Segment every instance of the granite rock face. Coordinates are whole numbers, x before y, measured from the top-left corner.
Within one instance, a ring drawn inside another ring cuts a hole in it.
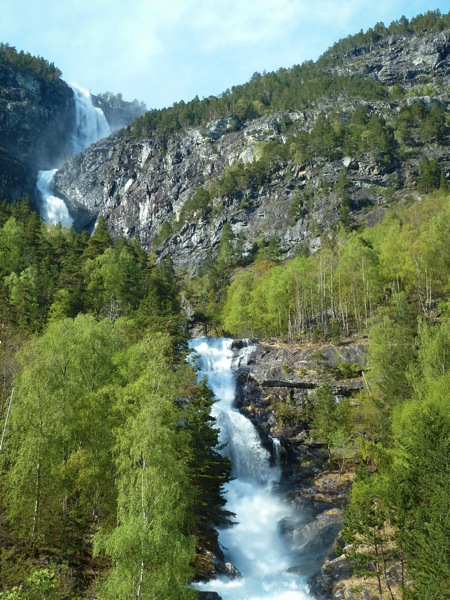
[[[262,143],[287,141],[283,123],[290,121],[291,132],[312,129],[320,112],[333,110],[338,102],[344,118],[361,105],[391,121],[404,105],[419,102],[427,106],[434,102],[447,107],[450,97],[446,90],[450,81],[450,31],[419,36],[393,36],[378,43],[347,53],[333,70],[355,76],[372,78],[387,86],[400,84],[408,94],[400,100],[355,101],[345,97],[315,101],[306,110],[275,114],[245,122],[232,118],[212,121],[207,125],[178,133],[167,140],[164,146],[153,137],[137,141],[130,138],[127,129],[91,147],[86,152],[71,159],[56,176],[56,192],[66,200],[78,228],[92,227],[99,215],[104,215],[112,234],[138,240],[144,248],[155,251],[161,259],[170,255],[179,269],[196,273],[209,252],[217,250],[225,223],[229,224],[234,235],[242,241],[244,254],[250,253],[255,243],[276,238],[283,253],[291,257],[301,244],[313,252],[320,244],[320,236],[339,222],[343,201],[336,185],[342,170],[346,169],[350,215],[355,223],[371,224],[379,220],[390,203],[407,195],[418,198],[416,190],[421,153],[381,164],[375,152],[332,160],[322,158],[302,164],[289,160],[276,164],[267,174],[267,182],[258,189],[250,186],[239,193],[216,197],[208,215],[193,216],[183,223],[179,219],[182,208],[198,188],[205,188],[222,177],[227,166],[241,162],[245,165],[258,159]],[[431,144],[424,153],[437,160],[445,177],[450,178],[450,156],[447,144]],[[432,83],[438,79],[440,91],[426,97],[416,89],[426,81]],[[311,199],[309,205],[292,211],[299,196],[306,193]],[[169,222],[172,228],[164,231]]]
[[[337,193],[320,194],[321,181],[325,178],[336,183],[344,165],[342,159],[333,162],[319,161],[312,165],[299,165],[288,162],[275,166],[269,174],[269,183],[257,190],[249,189],[235,196],[216,198],[210,215],[185,222],[173,235],[158,240],[162,226],[170,220],[176,225],[183,206],[194,194],[197,189],[222,176],[226,167],[237,162],[247,163],[256,160],[259,141],[273,141],[275,130],[267,128],[268,122],[283,119],[281,114],[270,118],[264,117],[243,125],[238,132],[223,133],[220,137],[211,137],[208,129],[192,129],[169,141],[164,151],[155,140],[132,141],[117,134],[92,146],[85,152],[72,158],[57,174],[55,180],[56,191],[66,202],[78,228],[91,227],[98,215],[104,216],[113,235],[137,239],[145,249],[156,251],[161,258],[171,255],[177,268],[193,272],[197,271],[209,251],[217,249],[225,223],[229,224],[235,237],[244,239],[243,253],[249,253],[258,241],[276,237],[283,252],[293,256],[299,243],[303,242],[311,250],[318,246],[320,232],[337,224],[340,214],[340,201]],[[399,174],[383,172],[376,164],[373,156],[369,155],[359,162],[350,176],[353,182],[355,205],[365,206],[369,202],[373,213],[389,204],[383,192]],[[290,207],[300,190],[315,189],[315,201],[307,210],[294,218],[290,215]],[[356,210],[356,217],[362,219],[361,211]],[[368,219],[370,215],[366,212],[363,219]],[[282,141],[282,133],[276,138]]]

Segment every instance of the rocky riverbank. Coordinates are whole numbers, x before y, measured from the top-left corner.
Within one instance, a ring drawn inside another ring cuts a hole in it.
[[[274,449],[274,439],[279,441],[280,462],[283,470],[282,492],[302,517],[301,523],[281,523],[292,552],[292,571],[308,578],[311,591],[316,599],[348,598],[345,581],[352,581],[352,571],[348,564],[335,553],[335,546],[339,544],[339,534],[342,522],[342,509],[345,504],[353,477],[351,465],[342,466],[330,461],[327,449],[313,438],[307,415],[312,391],[326,383],[330,385],[338,402],[364,388],[365,340],[342,343],[287,345],[257,343],[238,368],[238,381],[237,400],[240,410],[248,416],[258,429],[265,444],[270,449]],[[235,341],[236,348],[241,348],[245,341]],[[338,589],[342,595],[336,596]]]

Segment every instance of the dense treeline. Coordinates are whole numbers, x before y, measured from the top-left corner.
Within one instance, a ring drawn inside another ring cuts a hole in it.
[[[417,306],[407,301],[407,296],[402,293],[393,295],[388,304],[378,311],[369,332],[367,375],[367,387],[351,404],[343,431],[354,448],[354,459],[360,463],[344,519],[343,539],[346,545],[344,552],[353,563],[357,574],[374,577],[380,597],[402,598],[414,600],[449,598],[448,582],[450,547],[450,407],[450,314],[448,300],[432,318],[417,317]],[[393,593],[394,582],[397,582],[397,592]]]
[[[16,70],[28,73],[40,77],[49,81],[53,81],[59,79],[63,73],[53,64],[41,57],[36,57],[27,52],[22,51],[18,52],[16,48],[6,43],[0,43],[0,66],[12,67]]]
[[[450,207],[449,199],[445,192],[436,191],[425,201],[405,207],[393,207],[379,226],[360,231],[341,228],[322,237],[322,251],[312,255],[300,244],[295,258],[283,261],[277,240],[273,238],[255,247],[253,253],[242,256],[242,239],[234,236],[228,223],[224,227],[217,258],[206,260],[197,278],[189,283],[186,293],[197,314],[197,318],[233,336],[267,337],[281,337],[291,341],[306,341],[366,332],[370,320],[376,313],[380,304],[393,293],[405,292],[423,317],[429,318],[447,293],[450,259],[448,244]]]
[[[308,61],[289,69],[281,68],[277,72],[263,73],[255,73],[247,84],[235,86],[218,96],[211,96],[201,100],[197,97],[188,102],[181,101],[168,108],[151,110],[134,122],[130,132],[131,136],[137,138],[145,137],[153,134],[163,142],[176,132],[185,128],[205,124],[211,120],[232,117],[242,121],[279,111],[294,110],[301,110],[320,98],[337,98],[344,93],[349,98],[355,98],[372,101],[387,97],[388,91],[382,84],[370,78],[347,75],[331,68],[339,65],[341,55],[355,48],[360,48],[374,43],[390,35],[398,34],[411,35],[423,32],[440,31],[450,27],[450,13],[442,15],[439,10],[428,12],[409,20],[404,17],[386,27],[383,23],[379,23],[372,29],[346,38],[336,43],[316,62]]]
[[[353,77],[349,75],[332,73],[326,70],[323,64],[310,61],[289,69],[282,68],[275,72],[263,74],[255,73],[247,84],[234,87],[217,97],[213,96],[201,100],[197,97],[188,102],[180,101],[169,108],[150,110],[134,122],[129,134],[136,139],[154,134],[160,139],[164,141],[176,132],[185,128],[205,124],[211,120],[232,117],[239,120],[251,119],[277,111],[302,109],[318,98],[329,97],[337,97],[344,92],[350,98],[359,98],[364,100],[385,98],[388,92],[381,84],[371,79]]]
[[[230,461],[219,454],[218,433],[209,412],[213,399],[204,383],[197,384],[195,371],[187,362],[185,319],[181,315],[178,288],[171,264],[158,265],[134,243],[112,241],[102,220],[91,237],[57,226],[47,227],[25,201],[0,207],[0,330],[2,446],[0,450],[2,523],[8,523],[6,542],[0,547],[1,597],[17,600],[27,598],[80,597],[95,590],[98,598],[190,598],[196,595],[186,584],[194,577],[200,550],[216,550],[215,526],[229,522],[231,515],[224,509],[223,486],[230,478]]]
[[[64,317],[75,317],[81,312],[89,312],[100,318],[107,317],[111,319],[134,314],[145,324],[148,315],[152,310],[152,323],[156,323],[158,315],[162,320],[171,315],[173,320],[172,333],[181,325],[175,277],[171,263],[156,266],[153,256],[146,254],[137,243],[123,240],[113,243],[104,220],[100,219],[92,236],[76,233],[72,230],[58,226],[48,229],[36,212],[31,209],[27,201],[15,204],[3,204],[0,210],[0,285],[2,291],[0,309],[4,319],[18,330],[26,332],[40,332],[49,320]]]
[[[430,10],[409,20],[404,16],[397,20],[386,26],[381,22],[376,24],[373,28],[369,28],[366,32],[361,31],[357,34],[347,36],[334,44],[326,51],[325,56],[340,56],[355,49],[359,51],[363,48],[379,42],[388,37],[394,35],[407,35],[420,34],[423,32],[438,32],[450,28],[450,13],[443,14],[438,10]]]

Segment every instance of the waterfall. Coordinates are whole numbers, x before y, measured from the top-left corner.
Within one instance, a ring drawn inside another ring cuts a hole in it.
[[[111,131],[103,111],[93,105],[90,92],[74,83],[69,84],[74,93],[75,111],[76,118],[74,131],[72,137],[72,146],[74,155],[80,152],[100,139],[109,135]],[[54,179],[57,169],[38,172],[37,187],[40,194],[40,212],[45,222],[49,224],[61,223],[62,225],[71,226],[73,222],[64,200],[53,195]]]
[[[225,445],[223,452],[232,458],[234,480],[229,483],[226,490],[227,508],[236,514],[237,524],[219,531],[219,541],[225,550],[226,560],[230,562],[242,573],[242,577],[235,579],[222,578],[198,585],[198,589],[215,591],[225,600],[307,600],[311,598],[304,579],[287,571],[291,565],[289,551],[283,539],[280,529],[282,522],[294,518],[291,507],[285,503],[276,491],[281,472],[278,466],[271,466],[270,454],[260,443],[259,435],[250,421],[238,411],[234,405],[236,383],[233,366],[232,340],[205,338],[196,338],[189,343],[197,356],[196,362],[199,369],[199,378],[208,376],[208,383],[218,400],[212,408],[212,413],[220,430],[220,442]],[[249,354],[248,347],[243,349],[238,364]]]
[[[37,188],[41,195],[40,213],[45,222],[49,224],[60,223],[65,226],[69,227],[73,224],[73,220],[64,201],[53,194],[53,181],[57,169],[38,172],[37,184]]]
[[[280,440],[271,436],[269,436],[272,442],[273,449],[273,453],[275,466],[279,467],[281,463],[281,444]]]
[[[76,114],[76,125],[72,140],[74,153],[78,153],[82,151],[90,145],[102,138],[108,136],[111,132],[109,125],[103,112],[100,108],[94,107],[90,92],[74,83],[69,84],[74,93],[74,97]]]

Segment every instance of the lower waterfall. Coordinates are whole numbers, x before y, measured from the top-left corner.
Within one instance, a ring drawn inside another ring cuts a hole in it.
[[[258,434],[252,423],[238,411],[234,404],[236,384],[233,361],[232,340],[208,338],[191,339],[190,346],[197,354],[196,363],[199,369],[199,378],[208,377],[208,383],[218,400],[213,407],[212,413],[220,430],[220,442],[227,445],[222,451],[232,459],[234,480],[229,483],[226,490],[227,509],[235,513],[237,524],[219,531],[219,541],[224,550],[226,560],[231,562],[243,575],[235,579],[223,578],[196,585],[199,590],[215,591],[225,600],[311,600],[305,579],[287,571],[291,565],[289,551],[280,532],[281,521],[293,519],[292,508],[275,492],[282,473],[276,461],[271,467],[270,454],[262,445]],[[250,348],[243,348],[237,361],[243,361]]]

